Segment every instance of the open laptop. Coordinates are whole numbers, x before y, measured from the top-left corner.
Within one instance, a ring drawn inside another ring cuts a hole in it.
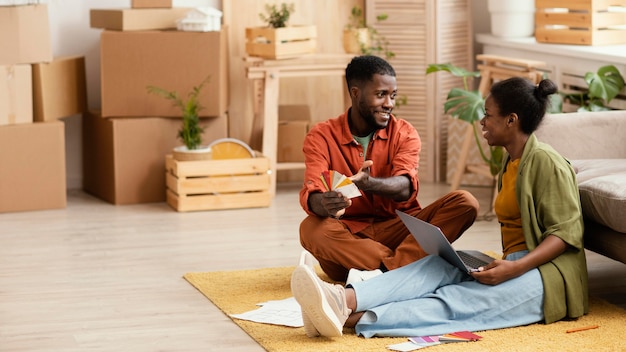
[[[478,267],[484,266],[495,259],[479,251],[469,250],[455,251],[442,232],[438,227],[396,209],[396,212],[407,228],[427,254],[440,256],[463,271],[469,273],[477,270]]]

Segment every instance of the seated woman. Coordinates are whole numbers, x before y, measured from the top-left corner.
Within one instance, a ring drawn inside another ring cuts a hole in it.
[[[587,269],[583,244],[583,222],[575,174],[569,162],[548,145],[539,142],[533,133],[539,125],[546,111],[549,96],[558,90],[552,81],[543,79],[538,86],[523,78],[512,78],[494,84],[485,103],[485,116],[481,121],[483,136],[491,146],[503,146],[506,151],[503,168],[499,176],[499,191],[494,208],[501,227],[504,259],[495,261],[470,274],[461,271],[438,256],[428,256],[411,264],[345,287],[324,282],[319,279],[310,265],[299,265],[292,274],[291,287],[294,296],[301,306],[307,336],[342,336],[343,327],[354,327],[357,334],[365,337],[382,336],[412,336],[435,335],[465,330],[478,331],[511,327],[540,322],[550,323],[565,318],[576,318],[588,313]]]

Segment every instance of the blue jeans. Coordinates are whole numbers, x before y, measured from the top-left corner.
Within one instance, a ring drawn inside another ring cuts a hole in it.
[[[400,268],[390,271],[366,281],[353,284],[357,302],[356,312],[365,312],[355,327],[356,333],[367,338],[375,336],[415,336],[436,335],[464,330],[475,331],[504,328],[531,324],[543,320],[543,283],[538,269],[534,269],[521,276],[494,286],[482,284],[438,256],[429,256]],[[528,253],[526,250],[508,255],[507,260],[516,260]]]

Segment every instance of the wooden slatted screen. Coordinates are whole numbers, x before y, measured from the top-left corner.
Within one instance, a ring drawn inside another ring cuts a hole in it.
[[[390,43],[390,48],[397,56],[390,60],[397,74],[399,95],[407,96],[407,104],[395,109],[395,115],[412,123],[418,131],[422,140],[422,150],[420,158],[420,179],[427,181],[445,181],[448,170],[448,141],[449,117],[443,113],[443,104],[449,90],[453,87],[462,85],[462,81],[446,73],[425,74],[428,64],[450,62],[458,66],[470,69],[473,62],[473,41],[469,0],[366,0],[366,14],[368,23],[385,36]],[[377,23],[375,17],[383,12],[389,16],[387,20]]]

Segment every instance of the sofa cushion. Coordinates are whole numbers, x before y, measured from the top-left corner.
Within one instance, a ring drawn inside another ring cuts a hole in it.
[[[573,160],[572,164],[577,173],[577,181],[579,185],[583,214],[587,217],[616,231],[626,233],[626,159],[591,159],[589,160]]]

